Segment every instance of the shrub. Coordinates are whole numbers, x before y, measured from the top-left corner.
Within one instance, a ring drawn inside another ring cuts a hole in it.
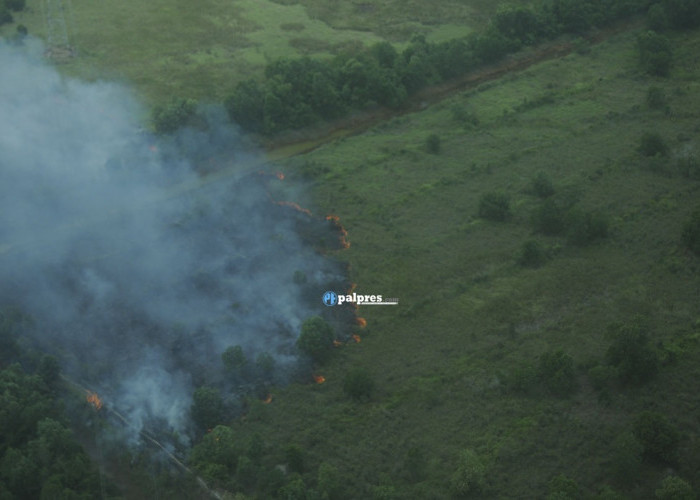
[[[426,142],[426,148],[429,154],[438,154],[441,149],[441,141],[440,137],[436,134],[432,134],[427,137]]]
[[[658,155],[665,156],[668,154],[668,147],[662,137],[658,133],[652,132],[647,132],[642,135],[638,149],[641,154],[647,157],[650,157]]]
[[[610,468],[614,478],[624,485],[629,485],[636,481],[639,475],[642,465],[642,455],[644,450],[643,446],[633,433],[627,431],[618,435],[612,443]]]
[[[482,196],[479,203],[478,216],[487,219],[495,221],[506,221],[510,216],[510,199],[506,194],[499,192],[490,192]]]
[[[559,396],[567,396],[575,390],[577,385],[575,376],[573,358],[561,350],[545,352],[540,356],[537,375],[539,379],[547,388],[552,393]]]
[[[646,97],[646,101],[648,106],[653,109],[664,109],[667,105],[667,99],[664,90],[659,87],[653,86],[648,89]]]
[[[374,389],[374,382],[370,375],[365,370],[360,368],[357,368],[350,371],[346,376],[343,383],[343,391],[354,400],[369,399]]]
[[[196,101],[189,99],[177,98],[173,98],[165,105],[159,105],[154,108],[152,114],[152,121],[154,128],[157,133],[171,133],[188,124],[195,114],[196,108]]]
[[[650,460],[668,463],[674,463],[676,456],[676,449],[680,439],[680,435],[676,427],[672,425],[664,415],[655,412],[645,411],[640,414],[635,421],[633,427],[633,433],[642,445],[644,449],[644,457]]]
[[[580,497],[580,487],[576,481],[563,474],[559,474],[551,479],[548,484],[549,492],[547,496],[547,500],[572,500]]]
[[[532,217],[532,221],[535,231],[547,235],[554,236],[562,233],[565,227],[565,222],[566,210],[559,204],[550,198],[545,200],[534,212]]]
[[[222,354],[221,357],[226,371],[233,373],[240,374],[245,368],[248,362],[246,357],[240,345],[228,347]]]
[[[536,268],[542,266],[547,260],[547,255],[541,244],[535,240],[528,240],[522,245],[519,257],[518,258],[518,264],[523,267]]]
[[[620,378],[622,382],[632,384],[642,384],[654,378],[658,371],[659,362],[657,353],[648,345],[648,335],[637,325],[613,325],[610,329],[614,336],[613,341],[606,353],[606,359],[609,364],[616,367]]]
[[[4,2],[8,9],[12,11],[18,12],[24,10],[24,9],[26,5],[26,0],[4,0]]]
[[[0,27],[4,24],[8,24],[13,22],[13,17],[10,11],[7,7],[4,2],[0,1]]]
[[[650,6],[648,10],[646,19],[648,28],[655,31],[663,31],[669,27],[669,21],[665,8],[660,4],[657,3]]]
[[[691,29],[700,25],[700,4],[695,0],[663,0],[663,6],[666,13],[672,26],[676,28],[685,29]]]
[[[535,195],[543,199],[553,195],[555,191],[552,183],[550,178],[543,172],[538,172],[534,178],[532,182],[532,190]]]
[[[608,233],[608,218],[603,214],[599,212],[594,212],[584,213],[574,210],[568,215],[568,238],[571,243],[582,246],[590,244],[597,240],[605,238]]]
[[[315,361],[322,362],[326,360],[331,351],[334,336],[333,329],[322,317],[315,316],[308,319],[303,323],[300,335],[296,343],[299,350],[308,355]]]
[[[200,387],[194,392],[191,410],[193,421],[202,429],[212,429],[218,424],[222,422],[224,415],[224,407],[223,400],[218,390],[210,387]]]
[[[451,481],[451,490],[454,495],[460,497],[466,497],[476,495],[482,492],[485,485],[486,468],[479,456],[473,451],[468,449],[461,452],[459,459],[457,468],[452,476]]]
[[[617,376],[617,372],[613,367],[605,365],[596,365],[589,369],[588,373],[588,377],[592,385],[595,390],[602,390],[606,388],[613,379]]]
[[[689,483],[677,476],[672,475],[665,477],[660,486],[655,492],[656,498],[660,500],[695,500],[696,496],[693,491]]]
[[[673,56],[671,43],[668,38],[653,31],[648,31],[639,35],[637,42],[640,63],[642,67],[647,73],[657,76],[667,76],[670,70]]]
[[[681,239],[684,246],[697,255],[700,256],[700,208],[694,212],[689,220],[684,224],[681,236]]]

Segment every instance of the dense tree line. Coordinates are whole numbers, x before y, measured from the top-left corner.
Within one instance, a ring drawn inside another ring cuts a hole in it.
[[[49,498],[97,498],[100,494],[100,483],[96,468],[74,438],[63,419],[60,408],[53,396],[58,366],[54,358],[44,357],[38,367],[36,375],[28,375],[17,363],[0,371],[0,498],[6,499]]]
[[[430,43],[422,36],[415,36],[400,54],[389,42],[381,42],[361,51],[339,54],[327,62],[307,58],[278,60],[268,65],[262,81],[252,79],[240,82],[225,102],[230,118],[248,132],[270,134],[311,125],[323,119],[333,119],[355,110],[377,105],[393,108],[400,107],[409,96],[429,85],[465,74],[481,65],[495,62],[523,47],[564,34],[581,34],[593,28],[599,28],[636,14],[647,12],[650,26],[660,30],[671,28],[683,29],[697,27],[700,23],[700,3],[691,0],[563,0],[553,0],[539,7],[513,6],[500,9],[484,32],[440,43]],[[670,64],[663,35],[644,35],[640,42],[642,62],[651,73],[662,75],[666,73]]]

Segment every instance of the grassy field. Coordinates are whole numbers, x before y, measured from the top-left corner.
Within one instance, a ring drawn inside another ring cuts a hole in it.
[[[77,50],[77,57],[63,61],[61,68],[65,73],[83,78],[119,80],[132,87],[149,103],[162,102],[172,95],[217,101],[223,99],[238,81],[260,75],[265,63],[280,57],[309,55],[316,57],[329,57],[348,46],[372,44],[386,39],[400,47],[415,34],[422,34],[434,42],[462,36],[482,28],[499,2],[459,2],[455,0],[441,0],[437,2],[361,2],[242,0],[231,2],[212,0],[194,3],[177,0],[156,0],[146,3],[129,0],[62,0],[70,44]],[[15,23],[0,28],[0,34],[12,34],[17,24],[24,24],[31,34],[45,39],[47,35],[44,0],[28,0],[26,11],[15,14]]]
[[[397,118],[362,135],[343,139],[283,164],[287,176],[312,180],[318,209],[340,215],[353,245],[338,256],[349,261],[358,292],[401,298],[399,307],[360,308],[368,323],[362,343],[345,347],[323,371],[328,381],[322,386],[293,386],[276,392],[274,405],[254,407],[246,422],[232,425],[242,439],[259,432],[273,451],[294,442],[308,451],[312,463],[330,462],[340,470],[359,498],[390,484],[399,498],[444,498],[461,449],[473,449],[487,466],[487,497],[543,498],[553,477],[562,472],[579,483],[586,498],[608,485],[633,497],[650,497],[667,471],[647,463],[631,484],[621,485],[610,472],[616,452],[614,438],[629,429],[635,416],[643,410],[660,411],[684,434],[677,474],[700,487],[697,420],[699,360],[698,260],[679,246],[682,225],[698,202],[698,181],[685,179],[676,169],[677,158],[689,152],[697,158],[700,127],[699,36],[675,35],[676,63],[671,79],[652,79],[638,70],[633,32],[564,58],[539,65],[452,98],[422,112]],[[680,348],[679,358],[663,367],[657,380],[638,388],[615,387],[604,399],[592,389],[587,370],[602,361],[611,341],[607,326],[640,317],[659,353]],[[557,194],[584,209],[604,211],[611,221],[609,238],[589,246],[575,247],[564,238],[533,235],[530,216],[541,201],[530,192],[531,181],[540,170],[552,179]],[[540,354],[560,348],[574,358],[578,390],[568,398],[548,397],[536,383],[523,393],[512,390],[512,382],[522,368],[535,365]],[[356,365],[365,368],[378,383],[371,402],[353,404],[342,393],[343,374]],[[494,190],[510,195],[513,216],[508,222],[490,222],[476,217],[480,196]],[[553,257],[540,269],[524,269],[515,263],[523,242],[535,237]],[[669,158],[645,158],[636,151],[643,132],[657,131],[672,149]],[[664,89],[669,111],[649,109],[645,100],[650,85]],[[419,449],[423,477],[410,479],[406,470]],[[441,153],[427,154],[424,140],[432,133],[441,137]],[[458,119],[466,114],[479,118],[477,125]]]

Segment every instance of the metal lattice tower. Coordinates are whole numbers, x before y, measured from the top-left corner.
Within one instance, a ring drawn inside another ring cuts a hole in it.
[[[42,9],[44,16],[47,38],[46,37],[47,53],[53,53],[57,51],[67,51],[72,54],[72,50],[69,38],[69,25],[66,19],[71,20],[72,11],[70,0],[41,0]]]

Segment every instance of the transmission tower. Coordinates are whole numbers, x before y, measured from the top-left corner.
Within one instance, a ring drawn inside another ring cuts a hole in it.
[[[44,16],[47,36],[46,41],[47,47],[46,52],[48,56],[69,57],[73,55],[73,49],[70,43],[69,34],[69,24],[66,19],[71,20],[72,11],[70,0],[41,0],[42,9]]]

